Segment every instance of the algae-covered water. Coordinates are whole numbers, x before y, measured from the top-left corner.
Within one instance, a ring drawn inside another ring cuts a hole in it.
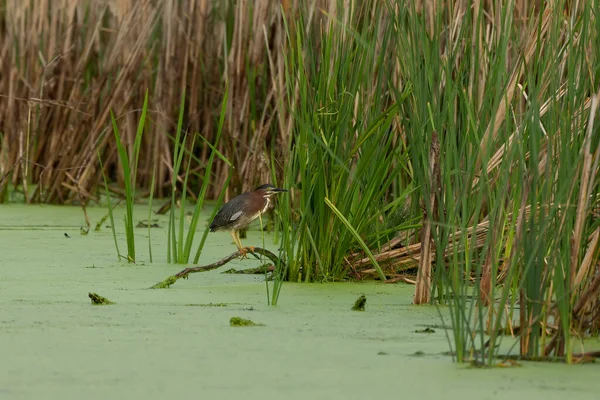
[[[224,269],[258,266],[256,260],[236,260],[218,270],[193,275],[162,291],[146,288],[183,268],[166,262],[166,217],[157,217],[160,228],[152,229],[153,264],[148,262],[148,229],[136,229],[138,265],[117,262],[111,230],[104,225],[101,231],[82,236],[79,229],[84,220],[80,208],[68,207],[1,205],[0,210],[0,399],[128,399],[269,398],[288,399],[364,399],[375,398],[518,399],[598,399],[600,365],[569,366],[543,363],[523,363],[521,368],[472,369],[455,363],[442,353],[449,349],[444,329],[434,328],[435,333],[416,333],[426,326],[441,324],[436,308],[411,305],[413,287],[402,284],[360,283],[317,284],[285,284],[277,307],[267,305],[264,276],[222,275]],[[235,250],[227,232],[212,233],[199,263],[212,263]],[[105,306],[92,306],[87,293],[96,292],[117,304]],[[265,326],[230,327],[230,317],[243,317]],[[355,299],[363,293],[368,298],[365,312],[350,311]],[[243,244],[262,245],[261,234],[251,231]],[[93,225],[105,214],[105,209],[89,209]],[[119,243],[125,252],[121,216],[117,218]],[[147,208],[136,208],[136,221],[146,219]],[[270,236],[266,236],[267,247],[276,248]]]

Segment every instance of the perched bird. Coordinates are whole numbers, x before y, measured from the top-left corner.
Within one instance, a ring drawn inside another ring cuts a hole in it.
[[[238,231],[247,227],[250,223],[263,214],[270,208],[273,200],[273,196],[279,193],[288,192],[284,189],[277,188],[270,184],[265,184],[253,190],[243,193],[235,197],[222,206],[214,218],[210,226],[210,231],[213,232],[220,230],[229,230],[239,251],[242,255],[246,253],[241,243]]]

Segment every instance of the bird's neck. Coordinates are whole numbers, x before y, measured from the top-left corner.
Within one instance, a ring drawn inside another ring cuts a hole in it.
[[[265,213],[269,208],[271,204],[271,196],[267,196],[266,198],[265,196],[266,201],[265,205],[261,213]]]

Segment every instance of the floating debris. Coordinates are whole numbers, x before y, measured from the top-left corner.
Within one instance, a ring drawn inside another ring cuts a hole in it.
[[[521,367],[521,364],[520,364],[514,360],[507,359],[497,363],[496,365],[497,367],[506,368],[517,367]]]
[[[251,320],[247,319],[244,319],[240,317],[232,317],[230,320],[230,326],[238,327],[247,326],[264,326],[264,324],[262,324],[256,323]]]
[[[353,306],[352,305],[352,310],[357,311],[365,311],[366,301],[366,297],[365,295],[361,295],[355,302]]]
[[[100,219],[96,225],[94,230],[96,231],[100,231],[101,229],[102,224],[109,218],[110,214],[111,213],[108,213]],[[111,226],[106,226],[109,227]]]
[[[166,212],[170,210],[171,206],[171,200],[170,200],[165,203],[156,211],[155,210],[155,214],[162,215],[166,214]]]
[[[159,221],[157,220],[152,220],[152,222],[150,223],[146,221],[139,221],[137,225],[136,224],[136,228],[160,228],[159,224],[155,221]]]
[[[226,303],[189,303],[184,305],[184,306],[193,307],[226,307],[229,305]]]
[[[433,333],[437,332],[433,329],[429,327],[425,327],[427,328],[415,330],[414,332],[417,333]]]
[[[90,292],[88,295],[93,305],[105,305],[116,304],[106,298],[95,293]]]

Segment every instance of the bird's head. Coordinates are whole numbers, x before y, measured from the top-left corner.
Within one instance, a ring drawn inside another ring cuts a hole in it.
[[[264,184],[255,189],[254,192],[261,194],[264,197],[270,197],[276,194],[287,192],[288,192],[288,190],[279,188],[277,188],[271,184]]]

